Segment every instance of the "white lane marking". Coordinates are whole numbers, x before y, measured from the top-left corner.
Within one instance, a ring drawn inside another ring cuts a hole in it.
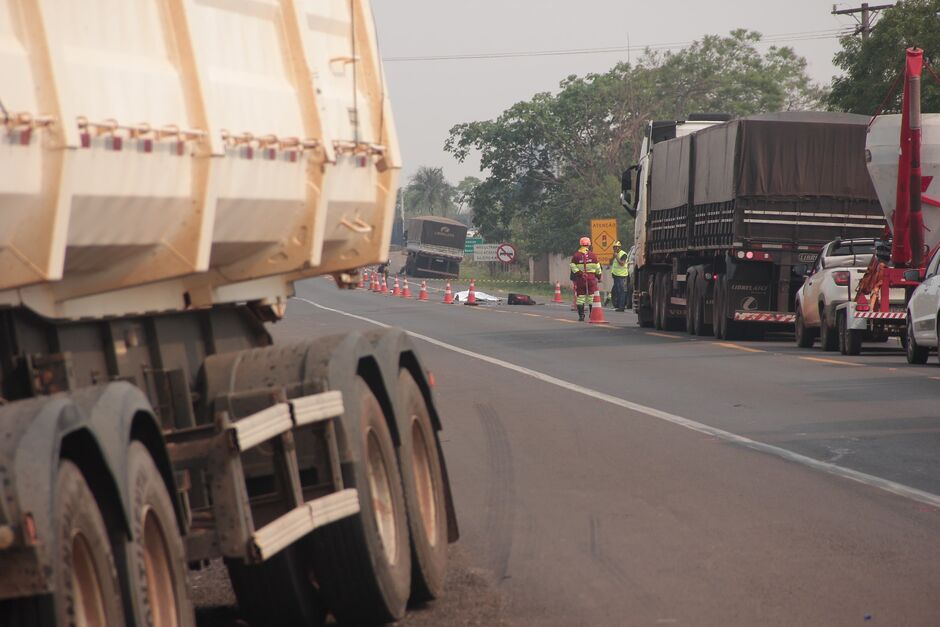
[[[940,496],[915,488],[879,477],[819,460],[776,446],[753,440],[743,436],[657,409],[639,404],[548,375],[534,370],[453,345],[434,338],[406,330],[410,336],[448,350],[528,376],[540,381],[654,418],[700,433],[764,453],[823,472],[935,507],[940,508]],[[365,317],[324,306],[304,298],[294,297],[320,309],[352,318],[385,328],[393,326]]]

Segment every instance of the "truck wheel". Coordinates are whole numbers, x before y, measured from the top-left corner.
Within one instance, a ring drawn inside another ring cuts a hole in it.
[[[131,491],[131,522],[133,538],[127,550],[127,574],[132,596],[136,601],[137,624],[152,627],[182,627],[195,625],[194,611],[187,578],[188,568],[174,508],[161,475],[145,446],[139,442],[131,442],[127,457],[128,481]]]
[[[396,621],[404,615],[411,585],[411,565],[407,512],[394,445],[382,407],[362,377],[356,376],[351,394],[344,397],[346,412],[342,419],[354,460],[344,470],[344,479],[359,492],[360,514],[320,528],[312,536],[312,553],[315,572],[327,605],[341,623],[361,625]]]
[[[54,523],[56,527],[54,570],[54,598],[56,625],[125,625],[125,619],[115,561],[106,526],[93,494],[78,467],[70,461],[64,459],[59,466],[55,489]]]
[[[921,365],[926,363],[929,357],[929,349],[918,345],[913,333],[912,319],[908,315],[906,330],[907,343],[906,348],[906,357],[909,364]]]
[[[832,352],[839,348],[839,334],[835,326],[837,325],[831,325],[827,315],[825,313],[825,308],[820,307],[820,326],[819,330],[820,340],[820,346],[823,351]]]
[[[326,611],[313,585],[310,570],[299,545],[287,547],[261,564],[247,564],[238,559],[224,560],[241,611],[251,625],[319,626],[324,623]]]
[[[861,351],[861,333],[848,328],[847,317],[846,311],[840,311],[837,315],[837,332],[839,352],[844,355],[858,355]]]
[[[655,329],[662,330],[662,326],[661,285],[661,275],[658,273],[654,275],[652,283],[653,290],[651,300],[653,312],[653,324]]]
[[[435,599],[443,595],[447,561],[447,522],[443,474],[436,433],[431,422],[430,413],[421,390],[410,372],[401,368],[398,384],[402,410],[408,413],[399,422],[400,440],[400,462],[411,537],[412,561],[412,601],[426,601]]]
[[[798,303],[797,307],[795,325],[795,339],[797,347],[802,348],[811,348],[815,340],[811,331],[805,325],[802,313],[802,308]]]
[[[721,340],[723,331],[722,327],[723,309],[722,286],[722,282],[720,278],[716,280],[714,288],[714,301],[712,315],[712,329],[714,337]]]
[[[652,328],[654,325],[654,318],[650,306],[639,305],[637,308],[638,325],[642,328]]]

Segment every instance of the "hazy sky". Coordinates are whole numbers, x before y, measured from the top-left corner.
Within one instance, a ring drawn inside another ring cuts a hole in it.
[[[442,166],[452,183],[467,175],[478,175],[478,163],[460,165],[441,148],[451,126],[461,122],[490,119],[509,106],[540,91],[556,91],[559,81],[568,75],[605,71],[628,56],[623,52],[562,56],[464,60],[393,61],[397,57],[450,55],[621,47],[689,42],[706,34],[723,34],[742,26],[776,38],[778,45],[790,45],[809,62],[809,76],[821,83],[828,83],[837,72],[830,61],[839,44],[834,32],[856,25],[852,17],[831,15],[832,0],[710,0],[586,0],[561,2],[549,0],[372,0],[404,161],[404,183],[419,165]],[[840,8],[858,5],[840,2]]]

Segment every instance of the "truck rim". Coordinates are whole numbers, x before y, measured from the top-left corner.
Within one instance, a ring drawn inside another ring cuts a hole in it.
[[[392,499],[389,466],[376,433],[370,429],[366,438],[369,481],[372,495],[372,501],[375,520],[388,563],[394,564],[397,556],[397,533],[394,506]]]
[[[172,558],[163,528],[158,518],[149,508],[145,514],[142,543],[144,550],[144,562],[146,573],[149,605],[152,612],[152,627],[174,627],[178,626],[177,615],[176,585],[172,565]]]
[[[83,533],[76,533],[72,539],[72,587],[75,607],[74,612],[77,627],[95,627],[107,625],[107,617],[104,607],[104,602],[102,588],[95,566],[92,551],[88,541]]]
[[[420,513],[428,543],[432,546],[436,546],[438,541],[437,532],[437,519],[438,515],[430,453],[424,434],[416,415],[412,422],[413,452],[412,459]]]

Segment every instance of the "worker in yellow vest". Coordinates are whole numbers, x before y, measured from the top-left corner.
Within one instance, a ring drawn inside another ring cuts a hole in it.
[[[611,263],[611,274],[613,279],[612,300],[616,311],[621,312],[625,311],[626,301],[627,284],[629,273],[629,256],[626,252],[622,250],[620,240],[613,243],[613,257]]]

